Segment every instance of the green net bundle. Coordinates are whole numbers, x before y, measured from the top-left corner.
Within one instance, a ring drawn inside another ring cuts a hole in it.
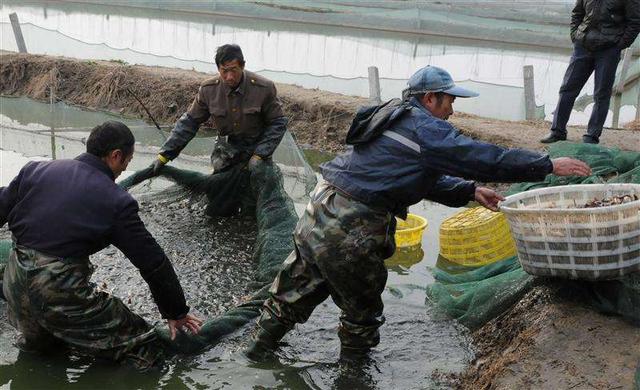
[[[179,169],[167,166],[162,169],[161,176],[178,184],[190,197],[204,194],[207,198],[207,214],[225,216],[254,214],[259,232],[252,253],[253,261],[257,265],[255,281],[251,285],[257,291],[245,302],[229,310],[218,317],[207,320],[198,335],[180,333],[175,341],[170,341],[168,329],[164,328],[156,329],[160,337],[172,350],[179,352],[196,352],[213,345],[223,337],[243,326],[259,315],[263,302],[268,296],[268,287],[278,271],[280,265],[293,249],[291,235],[298,219],[291,199],[287,194],[283,172],[275,163],[262,163],[257,168],[250,171],[243,164],[221,172],[209,175],[198,172]],[[145,169],[135,173],[118,184],[127,189],[149,178],[151,170]],[[315,184],[314,177],[310,180]]]
[[[559,142],[551,145],[549,152],[550,158],[565,157],[572,157],[582,160],[592,168],[592,175],[587,177],[568,176],[562,177],[549,174],[544,181],[535,183],[523,183],[512,185],[506,194],[509,195],[533,189],[572,184],[625,183],[640,183],[640,152],[622,151],[616,148],[608,148],[595,144],[589,144],[565,142]]]
[[[435,268],[433,272],[436,282],[426,288],[428,299],[451,316],[467,327],[473,329],[477,328],[496,317],[519,300],[533,286],[533,277],[524,272],[518,262],[516,255],[507,259],[490,264],[479,268],[463,267],[455,271]]]
[[[240,207],[239,212],[243,212],[243,204],[249,204],[255,213],[258,229],[258,233],[252,256],[257,268],[256,277],[253,286],[257,291],[245,302],[229,310],[218,317],[207,320],[198,335],[180,333],[175,341],[170,341],[168,330],[163,328],[157,330],[160,337],[172,349],[179,352],[196,352],[213,345],[222,338],[243,326],[259,315],[263,302],[268,296],[268,287],[278,271],[280,265],[293,249],[291,235],[298,219],[292,201],[285,191],[281,170],[274,164],[263,164],[251,172],[241,167],[232,169],[219,174],[205,175],[195,172],[173,169],[162,173],[181,185],[181,177],[186,177],[189,184],[184,186],[193,192],[195,188],[199,191],[205,190],[209,201],[208,212],[213,213],[223,211],[226,216],[231,208]],[[221,195],[221,189],[225,195],[231,195],[230,188],[247,190],[249,196],[235,196],[237,204],[229,209],[229,197]],[[215,200],[222,197],[225,207],[221,209],[214,204]],[[196,177],[201,178],[197,187],[188,187],[197,181]]]

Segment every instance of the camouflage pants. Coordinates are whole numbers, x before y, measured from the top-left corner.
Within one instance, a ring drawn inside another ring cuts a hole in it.
[[[290,330],[295,323],[306,323],[314,308],[330,296],[341,311],[339,335],[343,348],[366,349],[379,344],[379,327],[384,323],[382,295],[387,279],[387,271],[384,264],[384,259],[391,256],[395,249],[394,235],[395,229],[395,218],[389,213],[375,210],[338,192],[328,184],[321,184],[314,194],[294,232],[295,250],[286,260],[270,289],[271,297],[267,301],[258,325],[269,332],[275,322]]]
[[[141,317],[133,313],[118,299],[105,292],[98,291],[93,283],[89,281],[94,268],[87,258],[81,259],[60,259],[44,255],[36,251],[17,246],[12,250],[4,275],[3,291],[7,301],[8,317],[11,324],[22,333],[28,347],[41,349],[63,343],[82,352],[117,361],[127,361],[140,368],[149,368],[161,358],[162,353],[153,328]]]

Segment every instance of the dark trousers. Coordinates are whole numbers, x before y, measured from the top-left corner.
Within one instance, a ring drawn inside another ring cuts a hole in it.
[[[551,130],[556,135],[566,137],[567,132],[566,128],[575,100],[592,73],[594,73],[595,82],[594,91],[594,107],[587,128],[587,133],[584,137],[598,143],[608,112],[611,94],[621,50],[617,47],[596,51],[587,50],[581,44],[576,43],[559,92],[559,101],[555,112]]]
[[[45,255],[34,250],[17,246],[12,251],[4,273],[3,288],[7,303],[8,321],[23,334],[27,347],[44,350],[65,344],[83,352],[112,360],[129,362],[139,368],[150,368],[162,359],[162,347],[157,343],[154,328],[141,317],[131,311],[117,298],[97,289],[94,283],[89,282],[94,268],[88,258],[74,259],[61,259]]]

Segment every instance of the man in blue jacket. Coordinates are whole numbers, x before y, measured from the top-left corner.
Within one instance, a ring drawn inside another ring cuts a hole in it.
[[[117,298],[97,289],[90,280],[93,269],[88,257],[112,243],[121,250],[140,271],[148,285],[163,318],[167,320],[173,338],[178,329],[185,328],[197,333],[202,321],[190,314],[182,289],[169,259],[145,227],[138,215],[138,204],[132,196],[113,182],[133,158],[134,138],[127,125],[110,120],[94,128],[87,140],[87,152],[72,160],[60,160],[27,163],[7,187],[0,188],[0,227],[8,222],[15,243],[4,273],[3,290],[7,303],[9,322],[21,332],[24,339],[23,348],[42,350],[61,343],[83,352],[118,361],[128,361],[143,369],[156,363],[161,355],[153,327],[141,317],[131,311]]]
[[[568,158],[551,159],[546,155],[520,149],[507,149],[465,137],[446,120],[453,112],[452,104],[457,97],[472,97],[478,95],[455,85],[450,75],[443,69],[427,66],[414,74],[409,80],[404,100],[395,99],[381,106],[362,109],[357,113],[347,138],[353,149],[320,167],[325,182],[319,185],[294,231],[295,250],[286,260],[270,289],[271,297],[266,301],[247,353],[250,358],[259,359],[276,347],[278,341],[297,323],[304,323],[317,305],[330,296],[342,311],[338,333],[343,353],[366,351],[380,342],[378,328],[384,323],[382,294],[387,278],[384,260],[394,253],[395,216],[406,218],[408,207],[425,198],[454,207],[460,207],[473,200],[494,211],[502,197],[491,189],[479,186],[460,177],[489,182],[539,181],[551,173],[558,175],[589,175],[591,169],[583,162]]]

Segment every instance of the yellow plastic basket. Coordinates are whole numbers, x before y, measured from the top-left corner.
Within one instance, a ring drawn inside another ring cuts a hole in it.
[[[418,245],[421,243],[423,233],[428,224],[426,219],[417,215],[412,214],[408,214],[406,220],[397,219],[397,224],[395,236],[396,246],[399,247],[408,247]]]
[[[477,207],[464,210],[443,221],[440,228],[440,251],[442,256],[451,261],[466,266],[480,266],[492,263],[516,255],[516,247],[505,216],[499,212],[493,212],[483,207]]]

